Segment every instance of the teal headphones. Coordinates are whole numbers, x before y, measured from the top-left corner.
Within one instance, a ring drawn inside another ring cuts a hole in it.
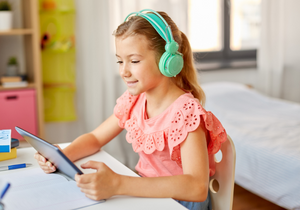
[[[145,9],[138,12],[134,12],[129,14],[125,19],[125,22],[128,18],[128,17],[134,14],[138,16],[142,17],[148,21],[166,42],[165,48],[166,52],[164,52],[159,62],[159,68],[162,74],[168,77],[174,77],[178,74],[179,74],[183,67],[183,59],[182,54],[178,52],[178,50],[179,46],[177,42],[175,42],[170,27],[160,14],[150,9]],[[145,11],[153,12],[151,13],[142,13]]]

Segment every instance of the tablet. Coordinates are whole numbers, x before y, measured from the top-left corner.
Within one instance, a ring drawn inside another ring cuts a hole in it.
[[[50,162],[54,164],[58,172],[63,174],[74,180],[76,174],[83,174],[81,170],[71,161],[66,157],[62,151],[61,151],[56,147],[50,143],[28,132],[21,128],[16,126],[15,128],[18,133],[33,147],[43,156],[49,160]]]

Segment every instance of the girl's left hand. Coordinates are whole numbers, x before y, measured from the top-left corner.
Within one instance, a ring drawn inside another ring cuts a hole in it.
[[[119,185],[120,175],[114,172],[105,164],[101,162],[92,161],[88,161],[88,162],[81,165],[82,168],[87,169],[95,169],[98,171],[95,173],[78,175],[77,173],[75,176],[75,181],[77,182],[77,186],[80,187],[82,192],[85,193],[86,197],[87,197],[93,200],[98,200],[110,198],[111,196],[116,195]]]

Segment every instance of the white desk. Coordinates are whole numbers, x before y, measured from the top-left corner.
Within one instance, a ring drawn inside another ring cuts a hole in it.
[[[127,210],[141,210],[139,209],[147,210],[154,210],[163,209],[182,210],[186,208],[170,198],[143,198],[127,196],[113,196],[112,198],[108,199],[103,203],[83,208],[87,210],[104,209],[120,210],[118,209]],[[103,150],[93,155],[75,162],[76,165],[79,166],[89,160],[101,161],[108,165],[111,169],[117,173],[125,175],[134,176],[138,176],[135,173],[114,158],[104,151]],[[36,151],[31,147],[27,148],[17,148],[17,158],[5,161],[1,161],[0,165],[8,165],[20,163],[30,163],[34,165],[28,168],[20,169],[13,170],[0,172],[0,178],[1,174],[16,173],[20,170],[27,170],[33,167],[39,167],[36,160],[33,157]],[[85,173],[89,173],[94,172],[94,170],[88,169],[80,169]],[[68,143],[66,144],[60,144],[61,148],[67,147]]]

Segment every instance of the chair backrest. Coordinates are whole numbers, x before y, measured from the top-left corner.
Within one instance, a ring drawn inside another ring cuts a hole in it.
[[[212,203],[212,210],[232,210],[233,198],[234,186],[235,170],[236,154],[234,145],[229,135],[227,135],[227,141],[223,142],[221,147],[222,159],[218,159],[216,156],[219,156],[218,152],[215,156],[216,165],[216,170],[214,175],[210,179],[209,186]]]

